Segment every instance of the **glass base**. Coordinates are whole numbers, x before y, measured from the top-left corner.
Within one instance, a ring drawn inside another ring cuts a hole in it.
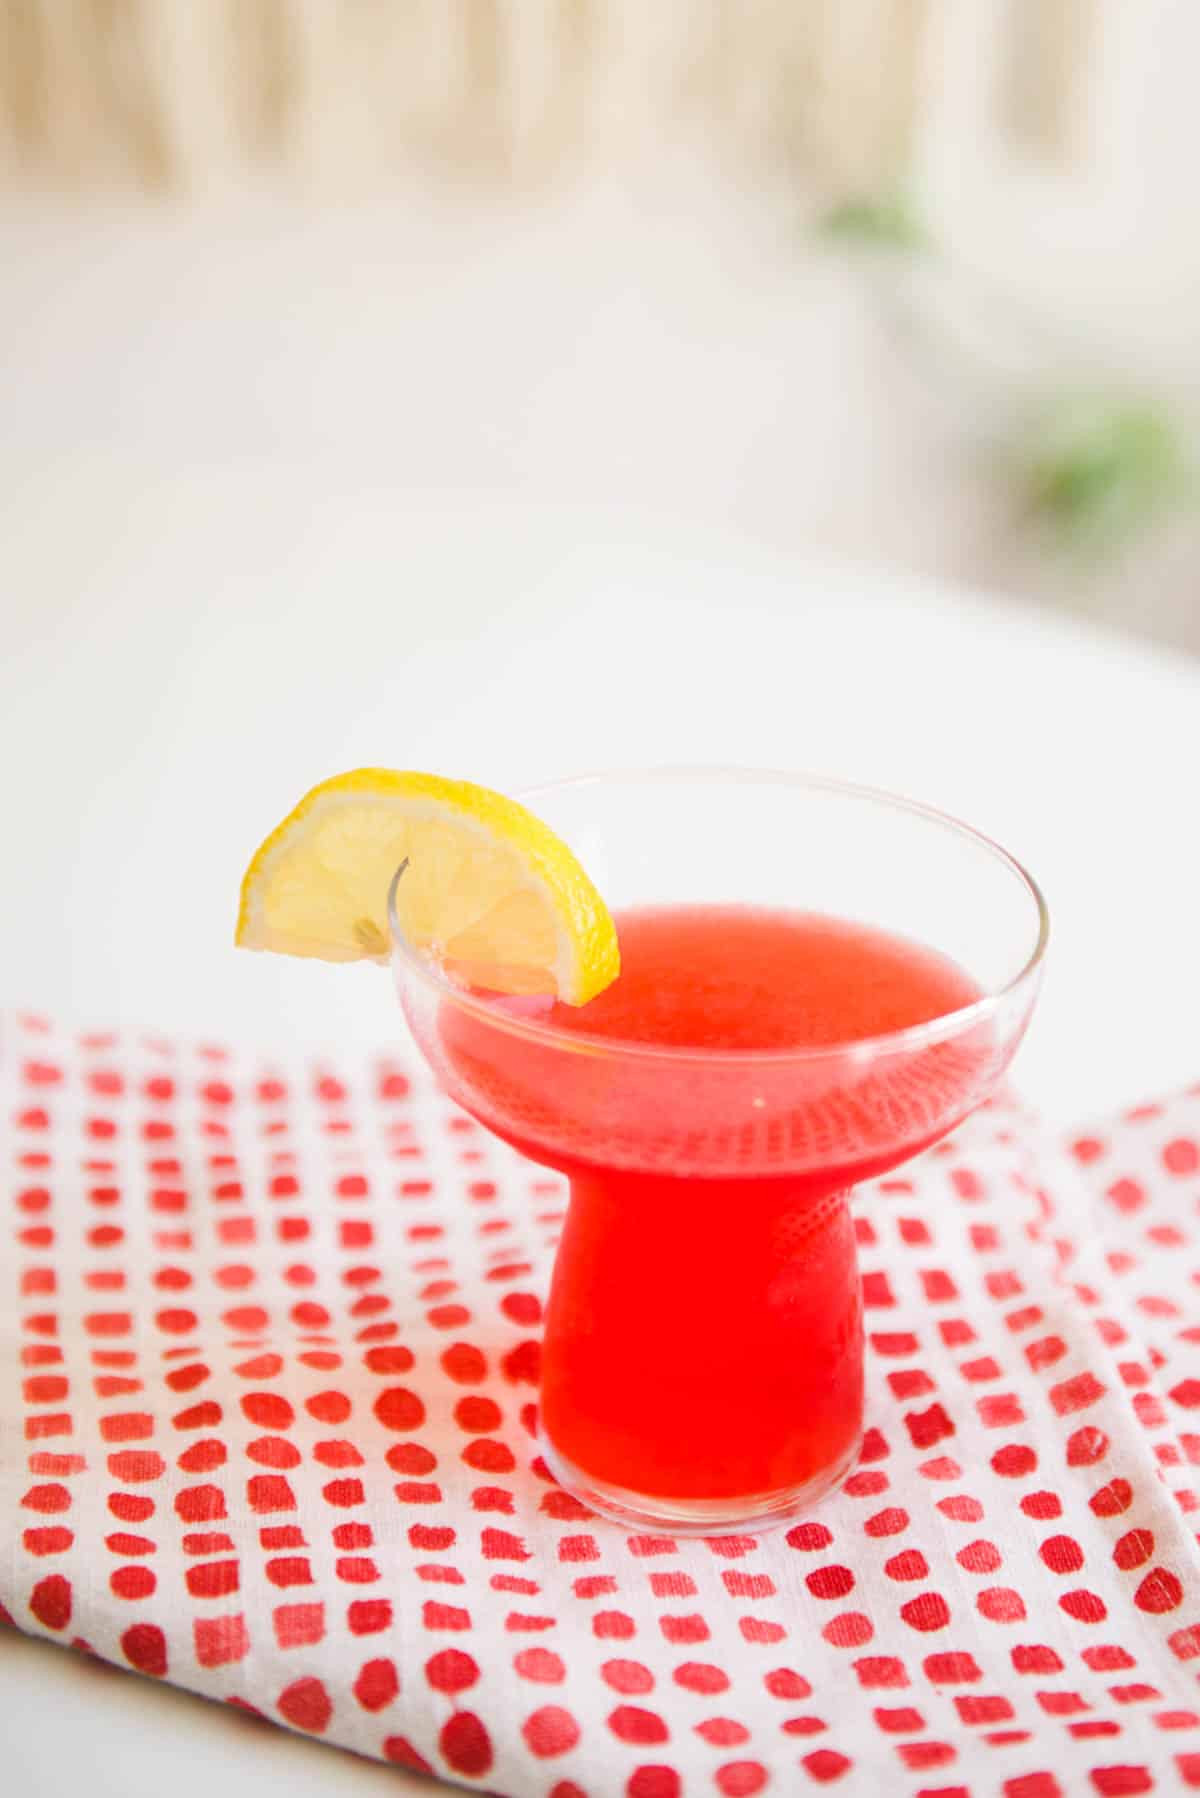
[[[803,1485],[765,1494],[708,1500],[678,1499],[638,1493],[598,1481],[575,1467],[551,1445],[544,1433],[539,1438],[544,1461],[563,1488],[598,1514],[629,1529],[698,1537],[765,1532],[808,1513],[819,1500],[842,1481],[857,1459],[861,1445],[861,1433],[841,1462]]]

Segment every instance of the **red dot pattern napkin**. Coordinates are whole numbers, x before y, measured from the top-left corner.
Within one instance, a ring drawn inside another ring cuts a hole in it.
[[[536,1410],[541,1302],[564,1205],[564,1184],[505,1150],[398,1060],[286,1069],[168,1040],[62,1035],[29,1018],[3,1024],[0,1604],[7,1622],[366,1754],[513,1798],[642,1798],[820,1791],[1018,1798],[1200,1789],[1200,1574],[1194,1468],[1200,1459],[1200,1088],[1052,1147],[1012,1103],[994,1103],[949,1143],[863,1193],[856,1206],[870,1344],[867,1436],[859,1466],[816,1514],[777,1534],[692,1541],[623,1533],[558,1489],[538,1457]]]

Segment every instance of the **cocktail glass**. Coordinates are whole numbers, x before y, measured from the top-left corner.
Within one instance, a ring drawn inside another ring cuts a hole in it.
[[[501,1002],[461,988],[403,938],[392,902],[393,965],[406,1018],[437,1078],[466,1110],[529,1158],[567,1174],[571,1193],[546,1310],[539,1426],[545,1459],[560,1482],[593,1509],[632,1527],[705,1535],[765,1528],[807,1509],[854,1464],[863,1428],[863,1330],[850,1190],[935,1143],[988,1096],[1020,1043],[1037,993],[1049,927],[1037,884],[1009,854],[975,830],[919,803],[833,780],[788,774],[690,769],[584,776],[520,795],[576,852],[614,911],[652,905],[735,904],[818,912],[884,929],[949,955],[972,979],[982,996],[944,1017],[865,1040],[780,1051],[682,1049],[593,1038],[553,1027],[537,999]]]

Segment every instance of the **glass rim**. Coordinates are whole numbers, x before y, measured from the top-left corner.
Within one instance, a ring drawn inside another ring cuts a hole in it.
[[[522,789],[511,796],[530,810],[541,796],[612,783],[650,784],[655,781],[724,782],[792,787],[890,807],[960,836],[991,855],[1014,876],[1032,902],[1037,923],[1034,946],[1014,976],[979,999],[924,1022],[862,1038],[784,1049],[710,1049],[646,1043],[562,1029],[550,1024],[498,1012],[488,1003],[452,983],[433,962],[409,944],[400,926],[396,906],[397,889],[408,859],[396,869],[388,886],[387,911],[392,952],[434,991],[495,1029],[541,1046],[575,1053],[685,1065],[813,1064],[840,1061],[866,1062],[880,1055],[919,1051],[989,1020],[1036,982],[1041,972],[1050,935],[1050,911],[1039,883],[1020,860],[991,837],[945,810],[882,788],[817,773],[727,765],[667,764],[661,766],[603,770],[569,776]]]

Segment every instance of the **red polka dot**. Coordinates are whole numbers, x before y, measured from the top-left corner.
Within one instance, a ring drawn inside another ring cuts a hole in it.
[[[177,1464],[180,1469],[190,1473],[207,1471],[224,1464],[227,1458],[227,1450],[218,1439],[204,1439],[194,1444],[178,1457]]]
[[[813,1570],[806,1577],[806,1585],[814,1597],[823,1600],[834,1600],[847,1594],[855,1585],[854,1575],[849,1568],[842,1565],[831,1565]]]
[[[490,1738],[484,1724],[475,1714],[468,1711],[456,1711],[443,1727],[439,1737],[439,1747],[448,1765],[457,1772],[473,1777],[486,1773],[492,1765],[493,1753]]]
[[[477,1384],[486,1378],[487,1370],[486,1359],[478,1349],[468,1343],[454,1343],[445,1350],[440,1358],[443,1369],[450,1378],[460,1384]]]
[[[404,1736],[394,1735],[386,1738],[383,1745],[383,1753],[388,1762],[426,1774],[434,1774],[434,1768],[415,1748]]]
[[[684,1689],[705,1695],[712,1695],[727,1690],[730,1684],[729,1678],[722,1669],[708,1663],[687,1662],[680,1665],[673,1673],[673,1680]]]
[[[262,1306],[246,1305],[229,1308],[223,1314],[223,1320],[230,1328],[246,1335],[251,1335],[259,1333],[267,1328],[269,1320],[267,1311]]]
[[[35,1619],[45,1627],[57,1631],[65,1628],[70,1621],[72,1613],[72,1590],[70,1582],[62,1575],[51,1575],[37,1583],[29,1599],[29,1609]]]
[[[1083,1649],[1081,1657],[1089,1668],[1096,1672],[1125,1671],[1136,1665],[1133,1657],[1127,1650],[1116,1644],[1099,1644]]]
[[[811,1684],[806,1678],[790,1668],[780,1668],[769,1672],[764,1677],[764,1685],[769,1694],[782,1700],[799,1700],[811,1696],[812,1690]],[[728,1680],[722,1675],[722,1686],[708,1689],[712,1690],[722,1690],[729,1684]]]
[[[1176,1574],[1162,1567],[1155,1567],[1143,1580],[1134,1594],[1134,1602],[1141,1611],[1151,1614],[1162,1614],[1174,1609],[1182,1602],[1184,1592],[1182,1584]]]
[[[287,1470],[299,1465],[301,1457],[294,1445],[280,1437],[269,1436],[256,1439],[246,1446],[246,1454],[257,1464],[281,1470]]]
[[[1090,1781],[1103,1798],[1133,1798],[1154,1789],[1155,1781],[1146,1767],[1131,1765],[1115,1765],[1092,1769]]]
[[[768,1777],[766,1769],[760,1762],[747,1760],[727,1763],[716,1773],[716,1785],[725,1798],[751,1798],[765,1787]]]
[[[55,1514],[69,1509],[72,1501],[69,1491],[60,1483],[29,1487],[21,1501],[22,1506],[42,1514]]]
[[[401,1432],[418,1429],[425,1419],[426,1413],[424,1403],[414,1392],[402,1387],[392,1387],[384,1390],[377,1396],[373,1408],[376,1417],[384,1427],[397,1432]]]
[[[1097,1516],[1108,1517],[1120,1514],[1130,1507],[1133,1497],[1132,1487],[1128,1481],[1117,1476],[1098,1490],[1089,1501],[1090,1507]]]
[[[122,1532],[115,1532],[105,1537],[105,1545],[111,1552],[126,1556],[156,1553],[157,1544],[150,1538]]]
[[[221,1423],[223,1416],[222,1406],[214,1401],[206,1401],[184,1409],[174,1415],[172,1419],[173,1426],[179,1430],[188,1430],[207,1427],[212,1427]]]
[[[439,1551],[452,1546],[456,1539],[456,1531],[453,1527],[415,1524],[408,1529],[409,1542],[415,1548],[432,1551]]]
[[[117,1569],[111,1574],[109,1583],[114,1595],[125,1600],[133,1600],[147,1597],[155,1591],[158,1579],[151,1569],[136,1565],[129,1565]]]
[[[478,1681],[480,1674],[478,1664],[470,1654],[454,1649],[445,1649],[431,1656],[425,1667],[426,1680],[436,1690],[449,1694],[465,1690]]]
[[[311,1565],[307,1557],[297,1556],[293,1557],[278,1557],[267,1562],[265,1570],[268,1580],[279,1589],[299,1585],[307,1585],[312,1583]]]
[[[937,1510],[955,1522],[979,1522],[984,1515],[984,1508],[979,1501],[969,1495],[959,1494],[946,1497],[937,1501]]]
[[[351,1403],[344,1392],[318,1392],[304,1402],[304,1409],[321,1424],[343,1424],[351,1412]]]
[[[546,1758],[567,1752],[578,1743],[581,1733],[580,1728],[573,1715],[561,1706],[550,1705],[541,1707],[530,1714],[521,1727],[521,1732],[531,1752],[540,1757]]]
[[[290,1316],[300,1329],[317,1331],[327,1328],[331,1320],[328,1310],[323,1306],[312,1301],[302,1301],[291,1307]]]
[[[241,1408],[249,1421],[261,1427],[273,1430],[288,1428],[294,1421],[295,1413],[291,1404],[280,1395],[266,1392],[246,1393],[241,1399]]]
[[[629,1705],[616,1706],[607,1719],[608,1727],[620,1740],[634,1744],[656,1744],[667,1740],[669,1736],[668,1727],[658,1714],[643,1708]]]
[[[659,1628],[666,1641],[673,1643],[697,1643],[709,1639],[711,1632],[705,1619],[696,1613],[681,1615],[664,1615],[659,1618]]]
[[[167,1308],[156,1313],[156,1324],[164,1333],[177,1334],[189,1334],[197,1328],[198,1319],[195,1312],[185,1308]]]
[[[343,1439],[331,1439],[314,1444],[312,1452],[314,1459],[323,1466],[333,1469],[359,1466],[363,1464],[363,1457],[353,1444]]]
[[[836,1751],[828,1749],[820,1749],[813,1752],[803,1758],[801,1764],[813,1779],[820,1783],[831,1783],[842,1777],[853,1764],[848,1757]]]
[[[948,1743],[933,1741],[898,1744],[897,1752],[906,1765],[915,1770],[939,1766],[955,1760],[956,1750]],[[989,1741],[995,1741],[996,1737],[990,1736]]]
[[[496,1473],[512,1471],[516,1465],[515,1459],[510,1449],[502,1442],[486,1438],[480,1438],[467,1444],[463,1450],[461,1458],[469,1466],[479,1471]]]
[[[504,1357],[501,1363],[501,1369],[505,1377],[514,1384],[526,1383],[535,1386],[539,1383],[541,1346],[537,1340],[531,1339],[521,1343]]]
[[[901,1607],[900,1616],[913,1629],[924,1632],[933,1631],[943,1628],[950,1620],[950,1611],[945,1599],[939,1593],[928,1591],[920,1594]]]
[[[804,1523],[796,1526],[787,1532],[785,1539],[789,1546],[802,1551],[809,1552],[816,1551],[828,1546],[833,1540],[832,1534],[825,1525],[818,1523]]]
[[[385,1599],[359,1600],[351,1602],[347,1610],[347,1624],[352,1634],[359,1635],[378,1633],[390,1627],[393,1620],[393,1608],[391,1602]]]
[[[995,1472],[1002,1477],[1017,1478],[1024,1477],[1036,1470],[1037,1464],[1037,1455],[1030,1446],[1018,1444],[1011,1444],[997,1450],[992,1456],[990,1464]]]
[[[389,1374],[406,1372],[414,1366],[414,1356],[407,1347],[397,1344],[379,1345],[368,1349],[364,1357],[364,1363],[370,1371],[380,1374]]]
[[[822,1630],[822,1636],[832,1646],[843,1648],[859,1647],[872,1639],[874,1628],[866,1614],[855,1612],[846,1612],[832,1619]]]
[[[1023,1644],[1012,1648],[1011,1659],[1015,1671],[1021,1674],[1045,1674],[1062,1672],[1064,1664],[1055,1650],[1046,1645],[1036,1644]]]
[[[431,1451],[417,1443],[401,1443],[392,1445],[387,1451],[385,1458],[390,1468],[397,1472],[420,1475],[430,1472],[437,1464],[436,1458]]]
[[[56,1527],[27,1528],[23,1533],[23,1545],[28,1553],[38,1556],[62,1553],[74,1543],[74,1532],[70,1529],[60,1526]]]
[[[475,1434],[486,1434],[500,1427],[502,1420],[501,1408],[491,1399],[478,1394],[469,1394],[459,1400],[454,1411],[455,1420],[461,1428]]]
[[[880,1511],[865,1522],[863,1526],[865,1534],[873,1538],[882,1538],[902,1532],[908,1526],[910,1519],[907,1511],[899,1507],[891,1507]]]
[[[294,1682],[282,1691],[277,1701],[278,1708],[285,1719],[295,1727],[311,1733],[322,1734],[327,1728],[333,1713],[333,1706],[323,1682],[314,1677],[305,1677]]]
[[[974,1573],[987,1573],[995,1571],[1001,1565],[1001,1554],[993,1543],[982,1539],[973,1542],[958,1551],[955,1558],[965,1570]]]
[[[572,1495],[558,1488],[554,1488],[543,1495],[539,1508],[545,1514],[560,1520],[588,1520],[594,1515]]]
[[[771,1644],[784,1640],[788,1632],[784,1625],[749,1616],[738,1619],[739,1632],[747,1642],[758,1644]],[[822,1632],[825,1639],[834,1642],[841,1628],[842,1620],[835,1618],[831,1623],[826,1625]]]
[[[1109,1439],[1103,1431],[1094,1426],[1084,1426],[1074,1432],[1068,1439],[1066,1460],[1069,1466],[1091,1465],[1103,1457],[1109,1447]]]
[[[323,1602],[280,1605],[273,1610],[272,1619],[279,1646],[284,1649],[315,1645],[323,1639],[325,1632],[325,1608]]]
[[[514,1507],[513,1495],[506,1488],[484,1485],[472,1489],[471,1502],[474,1509],[478,1511],[488,1511],[512,1514]]]
[[[24,1079],[29,1085],[51,1085],[59,1083],[63,1079],[62,1069],[55,1064],[47,1061],[31,1060],[25,1063],[22,1071]]]
[[[1084,1589],[1080,1589],[1063,1595],[1058,1601],[1060,1607],[1069,1615],[1078,1621],[1089,1624],[1102,1621],[1107,1615],[1106,1607],[1098,1595]]]
[[[201,1666],[208,1668],[235,1663],[243,1659],[249,1651],[249,1637],[244,1617],[240,1614],[230,1616],[194,1620],[193,1631],[197,1660]]]
[[[711,1746],[720,1747],[740,1746],[750,1738],[750,1732],[745,1726],[733,1719],[720,1717],[705,1720],[695,1726],[695,1732]]]
[[[903,1733],[923,1729],[924,1720],[920,1712],[911,1707],[888,1708],[880,1707],[874,1710],[873,1715],[878,1727],[885,1733]]]
[[[909,1581],[926,1577],[930,1569],[925,1557],[918,1549],[907,1549],[887,1560],[884,1570],[888,1577],[896,1581]]]
[[[1023,1620],[1027,1614],[1023,1600],[1015,1590],[1005,1587],[993,1587],[982,1590],[977,1596],[976,1605],[981,1614],[992,1622],[1005,1623]]]
[[[1154,1552],[1155,1540],[1152,1532],[1145,1529],[1136,1529],[1128,1532],[1120,1538],[1114,1547],[1112,1557],[1116,1565],[1123,1570],[1127,1571],[1143,1565]]]
[[[348,1478],[328,1482],[322,1488],[322,1495],[330,1505],[345,1508],[356,1506],[364,1502],[365,1494],[362,1481],[356,1478]]]
[[[208,1378],[211,1370],[204,1363],[191,1363],[168,1372],[165,1377],[167,1385],[176,1391],[182,1392],[190,1390]]]
[[[1048,1538],[1040,1544],[1038,1552],[1041,1559],[1047,1568],[1056,1574],[1063,1575],[1079,1571],[1084,1563],[1084,1555],[1078,1543],[1071,1537],[1059,1534]]]
[[[1194,1174],[1200,1167],[1200,1148],[1195,1141],[1187,1138],[1177,1138],[1168,1143],[1162,1151],[1163,1164],[1171,1174],[1183,1176]]]
[[[533,1327],[541,1321],[542,1307],[537,1297],[528,1293],[516,1292],[507,1294],[502,1300],[500,1308],[512,1321],[523,1327]]]
[[[515,1669],[521,1677],[532,1682],[556,1684],[563,1682],[566,1676],[566,1669],[563,1661],[557,1653],[540,1647],[535,1647],[520,1651],[514,1656],[513,1663]]]
[[[252,1510],[259,1514],[281,1511],[295,1511],[296,1499],[289,1482],[280,1475],[255,1475],[247,1481],[247,1500]],[[224,1515],[223,1509],[218,1515]]]
[[[109,1496],[107,1503],[110,1512],[122,1521],[129,1522],[142,1522],[154,1513],[156,1508],[154,1499],[127,1493],[114,1493]]]
[[[451,1329],[460,1327],[470,1321],[471,1314],[468,1308],[460,1304],[446,1304],[430,1308],[426,1313],[427,1320],[433,1327],[441,1329]]]
[[[603,1664],[600,1670],[602,1677],[611,1688],[625,1695],[645,1694],[654,1688],[655,1680],[651,1670],[640,1662],[622,1659],[612,1659]]]
[[[935,1402],[925,1410],[905,1413],[904,1420],[914,1446],[919,1449],[924,1449],[955,1433],[957,1427],[939,1402]]]
[[[162,1630],[153,1624],[141,1623],[132,1626],[121,1635],[121,1649],[129,1663],[140,1672],[153,1677],[164,1677],[168,1670],[168,1661],[166,1641]]]
[[[679,1774],[672,1767],[660,1765],[642,1765],[631,1774],[626,1786],[627,1798],[679,1798],[683,1788]]]
[[[166,1465],[162,1457],[155,1452],[142,1450],[130,1450],[115,1453],[107,1457],[108,1468],[114,1479],[130,1484],[145,1483],[159,1478],[166,1471]]]
[[[376,1712],[392,1702],[399,1692],[399,1679],[393,1662],[385,1657],[364,1662],[353,1686],[354,1695],[362,1708],[371,1712]]]

